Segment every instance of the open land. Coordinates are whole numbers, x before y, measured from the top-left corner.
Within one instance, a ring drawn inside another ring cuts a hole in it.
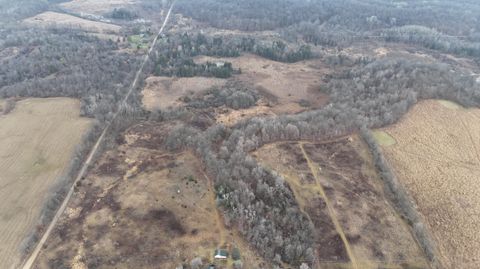
[[[404,185],[414,200],[436,242],[439,254],[440,261],[445,268],[480,268],[480,180],[480,109],[465,109],[451,102],[430,100],[420,102],[398,123],[382,130],[395,139],[395,144],[381,146],[399,179]]]
[[[191,97],[196,93],[204,91],[213,87],[220,87],[226,84],[226,80],[222,79],[201,77],[183,78],[159,77],[149,77],[146,81],[146,85],[142,92],[143,96],[143,103],[146,109],[151,111],[159,109],[166,109],[180,106],[184,103],[179,98],[187,96]]]
[[[264,116],[282,114],[296,113],[310,109],[320,108],[328,102],[328,96],[320,91],[321,79],[327,73],[319,59],[291,64],[276,62],[253,55],[247,54],[236,58],[215,58],[203,56],[195,59],[197,63],[226,61],[232,63],[235,69],[241,68],[242,73],[234,76],[228,80],[224,79],[199,77],[187,78],[149,77],[146,81],[146,85],[142,92],[143,96],[143,104],[146,109],[151,111],[159,109],[164,109],[184,106],[182,99],[200,94],[213,87],[222,87],[229,81],[236,81],[258,91],[260,95],[260,99],[256,106],[246,109],[235,110],[224,107],[215,110],[214,117],[217,123],[232,125],[241,120],[256,116]]]
[[[225,61],[223,62],[231,62],[235,69],[241,68],[241,74],[235,76],[239,81],[252,84],[258,91],[263,92],[272,97],[272,111],[276,114],[297,113],[309,109],[320,108],[328,102],[328,96],[320,92],[321,80],[329,71],[319,59],[293,63],[283,63],[270,60],[251,54],[246,54],[239,57],[233,58],[216,58],[205,56],[199,56],[194,60],[198,63]]]
[[[15,268],[19,261],[21,255],[20,251],[21,243],[35,227],[38,222],[42,207],[45,203],[52,189],[66,171],[74,152],[76,145],[80,143],[82,136],[90,125],[91,120],[79,117],[80,107],[80,102],[69,98],[50,98],[48,99],[27,99],[17,102],[15,109],[6,115],[0,116],[0,237],[2,241],[0,248],[0,268]]]
[[[290,185],[301,208],[309,217],[315,228],[315,234],[317,262],[314,268],[428,268],[428,264],[407,225],[395,212],[384,193],[382,183],[376,172],[366,145],[356,136],[323,143],[293,142],[269,144],[254,152],[254,156],[263,164],[282,175]]]
[[[174,268],[181,264],[189,264],[194,257],[202,257],[205,265],[212,262],[215,248],[239,249],[245,268],[259,268],[266,263],[249,247],[235,230],[226,228],[221,215],[217,210],[212,182],[203,171],[200,161],[188,151],[178,152],[167,152],[162,149],[163,140],[174,125],[170,123],[158,124],[143,123],[132,127],[117,141],[119,145],[113,150],[107,151],[85,179],[78,184],[74,195],[53,234],[49,239],[46,247],[40,255],[35,268],[58,268],[62,266],[74,268]],[[230,260],[216,263],[230,265],[234,261]]]

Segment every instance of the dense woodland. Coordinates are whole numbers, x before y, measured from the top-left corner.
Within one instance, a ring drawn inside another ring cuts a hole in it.
[[[236,110],[249,108],[255,105],[259,99],[260,95],[256,90],[250,88],[245,86],[240,83],[228,83],[228,84],[221,88],[214,87],[208,90],[200,95],[193,98],[184,98],[183,101],[187,103],[187,107],[197,109],[213,108],[218,107],[225,106]]]
[[[478,32],[478,12],[480,5],[476,0],[448,1],[425,1],[421,2],[410,0],[400,2],[396,1],[370,0],[363,1],[345,0],[336,1],[322,0],[266,0],[262,1],[248,0],[242,1],[228,0],[224,1],[208,0],[191,1],[187,0],[178,0],[177,9],[182,13],[219,28],[238,29],[250,31],[269,30],[287,27],[304,22],[317,22],[340,26],[351,31],[359,32],[396,26],[415,25],[421,25],[431,28],[436,28],[447,35],[458,35],[473,36],[472,29]]]
[[[325,0],[273,0],[259,1],[251,0],[241,1],[229,0],[225,1],[205,0],[194,1],[180,0],[176,6],[181,12],[198,20],[219,28],[238,29],[247,31],[278,30],[288,39],[295,40],[300,39],[316,45],[333,46],[345,46],[350,45],[352,41],[368,38],[377,38],[390,40],[394,39],[406,42],[421,43],[431,47],[432,37],[449,40],[451,47],[462,48],[459,52],[469,55],[473,52],[464,52],[471,50],[471,45],[477,49],[478,45],[472,44],[480,41],[480,27],[478,22],[480,11],[480,3],[474,0],[452,1],[407,1],[397,2],[377,0],[358,1],[350,0],[333,1]],[[414,40],[406,39],[405,35],[409,36],[414,35],[419,31],[418,26],[429,35],[428,40]],[[454,36],[459,38],[450,38]]]
[[[108,118],[110,113],[116,109],[118,102],[125,94],[138,68],[138,58],[134,55],[118,52],[118,45],[112,41],[105,41],[74,30],[56,29],[46,30],[32,29],[12,28],[0,33],[1,37],[0,46],[1,50],[10,49],[16,52],[14,56],[1,59],[0,70],[0,97],[49,97],[62,96],[80,98],[82,102],[82,114],[87,116],[94,117],[102,121]]]

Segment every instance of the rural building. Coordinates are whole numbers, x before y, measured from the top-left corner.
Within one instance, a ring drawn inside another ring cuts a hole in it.
[[[215,251],[214,258],[217,259],[227,259],[228,257],[228,251],[227,251],[223,249],[218,249]]]

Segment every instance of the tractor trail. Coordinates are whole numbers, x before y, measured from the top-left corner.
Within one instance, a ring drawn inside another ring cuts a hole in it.
[[[331,204],[322,185],[321,185],[317,171],[315,168],[315,166],[306,152],[304,148],[304,142],[300,142],[299,146],[308,165],[315,179],[316,184],[320,190],[320,194],[326,205],[327,211],[337,232],[341,238],[351,263],[352,269],[360,269],[357,264],[357,262],[350,245],[347,239],[344,231],[339,222],[334,209]]]

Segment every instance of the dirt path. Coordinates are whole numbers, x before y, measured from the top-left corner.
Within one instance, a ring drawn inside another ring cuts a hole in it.
[[[220,248],[225,245],[226,241],[226,229],[224,223],[217,206],[216,205],[216,199],[214,189],[213,179],[212,181],[204,172],[204,177],[208,182],[210,194],[210,198],[212,201],[213,205],[215,205],[215,212],[212,212],[214,215],[216,222],[218,231],[219,239],[218,237],[219,245],[216,247]]]
[[[169,10],[162,26],[154,40],[153,40],[150,48],[137,72],[134,80],[127,93],[120,104],[120,105],[109,124],[105,128],[92,149],[88,156],[66,197],[43,235],[34,250],[25,262],[21,268],[24,269],[31,269],[40,252],[54,228],[60,217],[66,208],[69,201],[73,194],[76,185],[86,173],[100,147],[103,143],[108,132],[112,126],[112,122],[120,115],[122,108],[127,106],[127,101],[136,87],[141,74],[154,48],[159,37],[162,33],[169,20],[175,1],[174,1],[169,9]]]
[[[328,213],[334,225],[337,232],[341,238],[346,250],[348,256],[351,262],[352,269],[360,269],[357,264],[357,262],[353,254],[352,249],[340,224],[333,208],[329,200],[323,187],[320,182],[316,167],[315,166],[306,152],[304,148],[304,142],[299,142],[299,146],[315,179],[316,184],[320,190],[320,194],[326,205]]]

